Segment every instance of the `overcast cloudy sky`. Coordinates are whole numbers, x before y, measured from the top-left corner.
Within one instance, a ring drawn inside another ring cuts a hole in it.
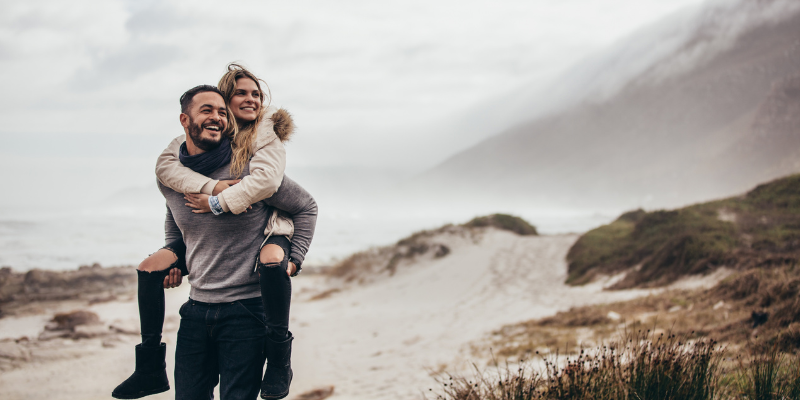
[[[1,135],[65,134],[48,150],[71,149],[71,139],[96,134],[119,139],[123,144],[137,141],[129,135],[141,135],[146,142],[127,150],[146,158],[179,133],[177,99],[184,90],[199,83],[215,83],[229,61],[242,61],[270,84],[275,102],[294,112],[300,131],[290,149],[291,165],[399,165],[407,162],[408,152],[432,132],[420,128],[432,121],[445,119],[474,104],[526,84],[551,78],[575,61],[606,46],[630,32],[700,0],[545,0],[499,1],[495,0],[423,1],[199,1],[29,0],[24,2],[3,0],[0,16],[0,67],[4,97],[0,98]]]

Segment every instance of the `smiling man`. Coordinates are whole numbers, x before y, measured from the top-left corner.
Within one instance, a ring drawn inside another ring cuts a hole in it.
[[[263,202],[254,203],[248,213],[215,215],[211,213],[194,213],[185,204],[184,194],[175,191],[159,183],[159,188],[167,202],[166,243],[183,238],[186,244],[186,258],[191,286],[190,299],[180,309],[181,320],[176,347],[175,366],[176,399],[211,399],[214,386],[220,381],[221,399],[236,399],[257,398],[260,389],[262,368],[264,364],[265,314],[262,303],[258,276],[253,270],[255,251],[265,239],[264,229],[268,219],[269,207]],[[191,89],[182,96],[180,121],[186,134],[186,140],[180,149],[180,160],[186,166],[215,179],[230,179],[229,162],[231,149],[230,141],[224,134],[227,124],[227,109],[221,93],[214,86],[202,85]]]

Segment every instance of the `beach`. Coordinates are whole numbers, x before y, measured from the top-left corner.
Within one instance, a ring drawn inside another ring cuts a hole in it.
[[[428,239],[448,246],[451,252],[443,258],[421,257],[402,264],[393,275],[378,277],[364,284],[348,283],[320,274],[301,275],[294,279],[291,329],[296,337],[293,348],[293,365],[295,376],[289,398],[317,388],[334,387],[333,399],[377,399],[418,398],[435,385],[434,374],[447,372],[468,371],[473,363],[484,367],[490,359],[471,351],[472,346],[503,325],[551,315],[574,306],[628,299],[649,293],[645,290],[603,291],[600,283],[579,287],[569,287],[564,284],[566,273],[565,255],[578,235],[519,236],[509,232],[488,228],[475,235],[444,234]],[[0,319],[1,342],[0,355],[4,368],[0,381],[6,399],[29,399],[45,395],[54,399],[107,399],[112,389],[133,371],[134,359],[133,346],[140,342],[135,285],[127,285],[127,293],[103,301],[80,299],[41,302],[23,313]],[[97,314],[100,322],[84,329],[84,338],[59,337],[48,340],[45,326],[55,313],[84,309]],[[166,291],[166,322],[163,342],[167,343],[167,366],[171,384],[180,305],[188,298],[189,286],[185,281],[181,287]],[[165,399],[175,397],[170,391],[148,398]]]

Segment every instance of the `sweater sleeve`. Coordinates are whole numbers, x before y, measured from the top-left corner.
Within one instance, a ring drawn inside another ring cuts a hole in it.
[[[178,240],[183,241],[182,233],[176,223],[173,216],[171,211],[167,205],[167,209],[165,221],[165,243],[168,245]],[[185,249],[184,252],[185,255]]]
[[[270,198],[265,200],[265,203],[276,208],[291,214],[294,224],[294,232],[291,242],[290,256],[299,264],[303,262],[314,235],[318,211],[317,204],[312,196],[307,191],[294,181],[284,175],[282,183],[275,194]]]
[[[250,173],[237,184],[223,191],[217,196],[223,211],[238,214],[242,213],[252,204],[268,198],[274,194],[280,186],[283,178],[286,164],[286,155],[284,147],[280,140],[272,132],[270,123],[269,132],[262,132],[260,126],[257,144],[264,144],[258,147],[249,164]]]
[[[161,183],[179,193],[200,193],[211,194],[218,181],[198,173],[183,165],[179,159],[179,150],[181,145],[185,140],[185,136],[181,135],[173,140],[158,158],[155,171],[158,179]]]

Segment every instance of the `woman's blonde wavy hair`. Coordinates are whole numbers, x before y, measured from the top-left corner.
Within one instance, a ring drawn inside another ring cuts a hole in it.
[[[240,64],[230,63],[227,67],[227,71],[221,78],[218,84],[218,88],[222,92],[225,102],[229,104],[235,92],[236,81],[241,78],[248,78],[255,82],[260,92],[261,106],[257,118],[253,121],[244,123],[240,126],[232,112],[227,113],[229,125],[228,134],[231,138],[232,148],[232,156],[230,170],[232,176],[240,177],[245,167],[254,153],[253,143],[257,133],[257,126],[262,120],[267,108],[271,102],[271,96],[268,85]],[[267,89],[266,94],[261,86],[262,81]]]

